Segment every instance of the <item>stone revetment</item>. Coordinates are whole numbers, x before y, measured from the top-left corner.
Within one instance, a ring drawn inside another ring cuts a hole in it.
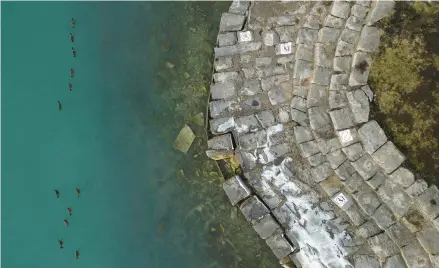
[[[377,122],[369,119],[369,107],[374,95],[367,83],[373,55],[378,50],[381,32],[374,24],[391,13],[395,5],[394,1],[282,1],[258,2],[234,1],[227,13],[222,14],[216,46],[213,81],[211,86],[210,117],[210,130],[214,137],[208,141],[207,155],[216,160],[235,155],[238,159],[245,176],[227,177],[223,187],[232,204],[238,207],[260,237],[264,240],[284,267],[370,268],[439,267],[439,189],[435,186],[427,187],[426,182],[416,178],[412,172],[402,166],[406,158],[388,138]]]

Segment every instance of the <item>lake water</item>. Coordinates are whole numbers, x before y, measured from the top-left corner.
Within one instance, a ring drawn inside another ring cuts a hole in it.
[[[83,267],[275,267],[276,260],[266,245],[261,241],[239,213],[231,207],[221,188],[221,180],[214,162],[207,160],[204,154],[206,138],[204,128],[194,116],[204,111],[208,94],[206,90],[210,77],[212,49],[221,13],[228,9],[230,2],[217,2],[2,2],[1,112],[2,116],[2,226],[2,268],[43,267]],[[172,143],[186,122],[198,136],[189,152],[184,154],[174,149]],[[73,16],[76,20],[76,28],[72,30],[70,21]],[[69,32],[75,34],[75,43],[70,43]],[[58,239],[64,240],[64,250],[59,248]],[[72,57],[72,45],[77,50],[77,58]],[[75,69],[75,77],[70,79],[70,67]],[[80,199],[74,194],[77,187],[81,189]],[[55,189],[60,190],[60,199],[55,198]],[[75,249],[80,251],[80,258],[75,260]],[[67,215],[67,207],[72,207],[72,216]],[[64,226],[63,219],[69,219],[69,227]],[[58,110],[57,101],[62,102],[62,111]],[[73,91],[68,90],[69,81],[73,86]]]

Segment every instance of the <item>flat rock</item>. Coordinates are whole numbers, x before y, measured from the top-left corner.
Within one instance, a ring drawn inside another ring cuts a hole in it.
[[[364,182],[363,182],[361,186],[359,187],[357,192],[353,195],[359,205],[368,216],[372,215],[381,204],[381,202],[379,198],[373,189]]]
[[[386,232],[392,239],[395,243],[397,245],[400,247],[407,245],[412,242],[415,238],[414,236],[406,226],[400,222],[397,222],[397,223],[389,227],[386,231]]]
[[[401,222],[413,233],[419,232],[420,231],[425,228],[429,225],[431,224],[422,214],[417,207],[411,207],[403,218],[401,218]]]
[[[224,182],[223,187],[223,188],[232,204],[233,205],[235,205],[242,200],[243,200],[251,195],[251,190],[247,186],[242,180],[240,176],[236,175],[229,179]]]
[[[230,133],[229,133],[227,134],[226,134],[214,137],[208,140],[208,149],[213,150],[232,150],[234,149],[233,144],[232,137]]]
[[[414,178],[414,174],[407,169],[402,167],[399,167],[399,168],[389,175],[389,177],[392,181],[392,182],[396,183],[405,189],[406,188],[407,188],[413,184],[415,180]]]
[[[369,118],[369,114],[370,110],[368,97],[366,95],[363,90],[359,89],[358,90],[347,92],[346,95],[349,105],[351,109],[354,121],[358,124],[367,122]]]
[[[334,1],[332,5],[330,13],[334,16],[337,17],[345,19],[347,19],[349,15],[351,7],[350,6],[349,2],[339,1]]]
[[[229,12],[232,13],[241,14],[245,14],[248,9],[250,5],[250,1],[234,0],[236,1],[233,1],[229,9]]]
[[[222,134],[230,131],[234,129],[235,125],[235,121],[233,117],[222,117],[224,118],[219,118],[213,119],[209,121],[210,127],[211,132],[214,134]]]
[[[364,153],[363,147],[362,146],[360,142],[342,148],[342,151],[346,154],[347,158],[351,161],[355,161],[359,159]]]
[[[380,40],[380,31],[378,28],[374,27],[365,26],[361,32],[360,38],[357,46],[357,50],[367,52],[373,53],[378,51]]]
[[[251,196],[251,197],[244,201],[240,206],[240,208],[243,214],[247,220],[253,224],[254,224],[259,220],[270,213],[269,209],[260,201],[258,197],[254,196]]]
[[[206,150],[206,156],[212,159],[217,161],[220,160],[229,158],[233,156],[234,154],[234,150]]]
[[[421,211],[427,219],[433,220],[434,219],[439,216],[439,192],[438,187],[434,185],[429,187],[426,191],[417,198],[417,203]]]
[[[273,89],[272,89],[268,92],[268,96],[271,104],[273,105],[277,105],[286,103],[290,101],[291,101],[292,97],[293,97],[292,92],[292,88],[290,87],[277,87]]]
[[[358,129],[358,133],[363,143],[364,149],[370,154],[374,153],[375,151],[387,142],[387,138],[382,128],[380,127],[376,121],[372,120],[362,126]]]
[[[235,32],[228,32],[226,33],[222,33],[218,34],[217,41],[217,42],[220,47],[225,46],[231,46],[235,44],[236,44],[237,39],[236,34]]]
[[[402,164],[405,159],[405,157],[396,147],[391,141],[388,141],[381,147],[375,152],[371,155],[375,162],[387,173],[391,173],[395,170]]]
[[[379,268],[380,266],[378,260],[374,257],[366,255],[358,255],[354,256],[354,263],[355,267],[370,268]]]
[[[301,144],[301,143],[309,141],[314,140],[314,138],[310,128],[305,126],[296,126],[295,128],[294,126],[294,131],[297,144]]]
[[[352,114],[349,108],[343,108],[338,110],[334,110],[329,113],[334,126],[335,130],[341,130],[353,127],[354,125],[352,119]]]
[[[423,249],[421,245],[416,240],[401,249],[401,252],[404,259],[408,267],[421,268],[431,268],[431,263],[428,255]]]
[[[292,108],[290,112],[291,114],[291,119],[299,124],[303,126],[309,126],[310,124],[310,122],[307,113],[297,110]]]
[[[308,162],[309,162],[310,166],[315,167],[321,164],[326,161],[326,157],[322,154],[321,153],[317,153],[317,154],[311,156],[307,158]]]
[[[298,60],[295,61],[294,69],[293,78],[301,81],[306,80],[308,80],[309,81],[312,75],[313,65],[313,63],[308,61]]]
[[[422,246],[428,254],[435,255],[439,254],[439,231],[432,227],[424,229],[416,234],[419,241]]]
[[[255,114],[256,117],[260,124],[263,128],[267,128],[271,126],[274,126],[276,122],[275,119],[275,117],[272,110],[264,110]]]
[[[367,83],[370,71],[370,68],[372,60],[371,56],[369,53],[361,52],[356,52],[353,57],[351,72],[349,79],[349,86],[357,86],[366,85]]]
[[[398,253],[399,253],[399,249],[398,248],[386,233],[382,233],[370,238],[369,238],[368,242],[373,252],[380,258],[386,258]]]
[[[236,94],[236,89],[234,83],[230,82],[228,83],[223,83],[215,84],[211,85],[211,91],[212,99],[215,100],[222,99],[226,99],[234,97]]]
[[[389,207],[393,212],[395,214],[401,217],[406,214],[413,202],[409,196],[397,185],[386,181],[383,185],[380,186],[377,192],[380,197]]]
[[[380,228],[384,230],[388,228],[395,223],[395,218],[390,210],[387,206],[383,204],[375,210],[375,211],[371,216],[375,222]]]
[[[273,217],[269,214],[257,222],[253,226],[255,230],[263,240],[270,236],[281,227],[279,225]]]
[[[188,151],[192,144],[196,136],[188,125],[185,125],[181,130],[178,135],[174,143],[174,148],[175,148],[184,153]]]
[[[342,57],[335,57],[333,63],[333,67],[335,72],[338,72],[349,73],[351,69],[352,56],[344,56]]]
[[[242,30],[244,24],[245,18],[245,16],[240,14],[227,13],[223,13],[221,18],[220,25],[220,32],[225,32],[238,31]]]
[[[332,175],[333,175],[334,171],[333,170],[328,162],[325,162],[320,165],[312,168],[311,167],[311,172],[314,178],[315,182],[319,182],[322,181]]]
[[[368,15],[366,19],[367,23],[367,25],[371,25],[389,15],[393,9],[396,3],[392,0],[381,0],[375,2],[375,5],[371,10]]]
[[[407,267],[401,255],[397,254],[399,255],[395,255],[388,258],[382,267],[385,268],[407,268]]]
[[[297,249],[292,245],[285,239],[284,234],[276,234],[266,239],[266,241],[267,245],[271,248],[275,256],[280,260],[284,258],[295,251]]]

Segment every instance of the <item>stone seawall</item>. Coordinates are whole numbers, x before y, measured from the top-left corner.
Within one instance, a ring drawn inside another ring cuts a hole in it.
[[[215,49],[214,80],[211,86],[210,118],[210,130],[214,137],[208,141],[207,155],[216,160],[237,156],[245,176],[237,175],[226,180],[223,187],[232,204],[236,205],[284,266],[309,267],[439,267],[439,189],[435,186],[427,187],[425,181],[415,178],[412,172],[403,167],[405,157],[387,137],[377,122],[369,119],[369,105],[373,100],[373,93],[367,84],[373,53],[377,52],[381,33],[373,24],[390,14],[394,6],[394,1],[344,1],[328,2],[320,1],[256,2],[234,1],[228,13],[222,15],[217,43]]]

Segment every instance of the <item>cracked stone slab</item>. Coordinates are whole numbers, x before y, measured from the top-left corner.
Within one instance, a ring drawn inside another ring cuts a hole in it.
[[[244,201],[240,206],[240,208],[244,216],[247,220],[253,224],[254,224],[259,220],[270,213],[269,209],[260,201],[258,197],[254,196],[251,196],[251,197]]]
[[[411,199],[398,185],[390,183],[387,181],[382,185],[380,186],[377,192],[381,198],[388,206],[393,212],[395,214],[401,217],[406,214],[413,202]]]
[[[220,22],[220,32],[225,32],[238,31],[242,30],[244,23],[245,19],[244,15],[229,13],[223,13]]]
[[[429,228],[426,228],[416,234],[419,241],[422,246],[428,254],[435,255],[439,254],[439,231],[432,227]]]
[[[374,253],[380,258],[386,258],[396,254],[400,252],[398,248],[386,233],[382,233],[370,238],[369,237],[368,243]]]
[[[233,206],[251,195],[251,191],[248,186],[244,183],[240,176],[237,175],[225,181],[223,185],[223,188],[229,198],[229,199]]]
[[[357,45],[357,50],[367,52],[373,53],[378,51],[380,40],[380,31],[378,28],[374,27],[364,26],[366,27],[363,27],[359,41]]]
[[[416,241],[416,240],[401,249],[401,252],[404,259],[408,266],[408,267],[425,268],[431,268],[431,263],[428,255],[424,250],[418,241]]]
[[[334,126],[335,130],[341,130],[350,128],[354,126],[354,124],[352,120],[352,114],[349,108],[342,108],[342,109],[330,111],[329,113]]]
[[[239,43],[231,46],[216,47],[214,48],[214,52],[216,57],[229,56],[231,56],[259,50],[262,46],[261,42],[247,42],[243,43]]]
[[[364,91],[360,89],[357,90],[348,92],[347,91],[346,95],[349,105],[351,109],[354,121],[358,124],[368,122],[370,110],[368,97],[366,95]]]
[[[437,187],[438,186],[433,185],[428,188],[425,192],[418,197],[416,201],[421,211],[427,219],[433,220],[434,219],[439,216],[439,191]]]
[[[393,172],[395,170],[403,163],[406,158],[405,157],[396,147],[391,141],[387,141],[387,142],[371,155],[374,160],[385,172],[389,174]]]
[[[272,110],[264,110],[255,114],[256,117],[260,124],[263,128],[267,128],[272,126],[275,125],[276,121],[275,122],[275,117]]]
[[[366,19],[367,23],[367,25],[371,25],[389,15],[393,9],[396,3],[392,0],[388,0],[384,1],[382,0],[380,1],[376,1],[374,6],[369,13]]]
[[[333,138],[326,140],[322,139],[318,139],[318,145],[321,152],[325,155],[336,150],[340,149],[341,147],[340,143],[337,138]]]
[[[383,204],[375,210],[375,211],[371,216],[372,218],[379,227],[384,230],[388,228],[395,223],[396,218],[395,218],[390,210],[387,206]]]
[[[369,53],[361,52],[356,52],[353,57],[351,72],[349,79],[349,86],[359,86],[366,85],[369,77],[371,62],[372,64],[372,59],[370,54]]]
[[[378,172],[379,168],[378,166],[372,159],[369,155],[365,154],[359,159],[358,160],[351,163],[359,174],[363,177],[363,179],[367,180],[369,179]]]
[[[262,239],[265,239],[272,235],[272,234],[280,228],[279,224],[276,221],[273,217],[269,214],[254,224],[253,227]]]
[[[387,142],[387,138],[383,130],[376,121],[372,120],[362,126],[358,129],[358,133],[363,143],[363,145],[366,151],[370,154],[374,153],[375,151]]]
[[[288,81],[290,77],[289,74],[280,74],[278,75],[274,75],[261,80],[261,86],[263,91],[268,91],[272,88],[281,84]]]
[[[274,254],[279,260],[284,258],[290,254],[296,251],[296,248],[287,241],[284,235],[285,234],[275,234],[265,240],[267,244],[272,250]]]

